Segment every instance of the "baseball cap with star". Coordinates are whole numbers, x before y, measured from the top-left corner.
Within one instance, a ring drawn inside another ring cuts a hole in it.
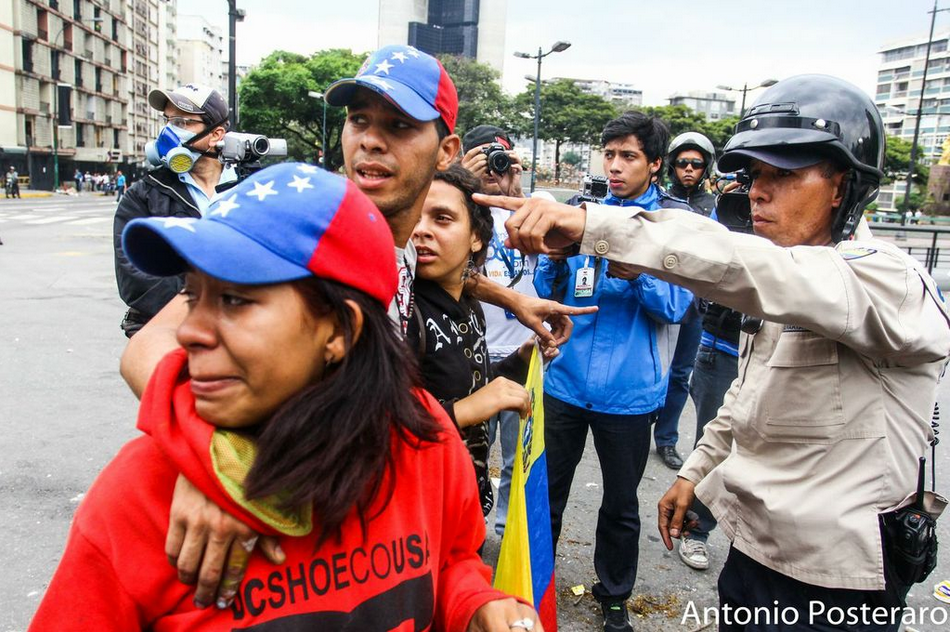
[[[130,261],[143,272],[156,276],[174,276],[193,269],[227,282],[250,285],[281,283],[313,276],[336,281],[362,291],[386,306],[391,302],[398,285],[392,234],[384,218],[375,206],[352,182],[311,165],[299,163],[285,163],[260,170],[221,195],[201,219],[186,217],[156,217],[135,219],[126,226],[122,236],[123,249]]]
[[[441,118],[450,132],[454,131],[458,110],[458,98],[455,86],[442,64],[435,58],[411,46],[395,45],[379,49],[368,58],[355,77],[338,80],[327,89],[325,97],[328,104],[336,106],[347,106],[360,86],[378,93],[411,118],[420,121],[431,121]]]

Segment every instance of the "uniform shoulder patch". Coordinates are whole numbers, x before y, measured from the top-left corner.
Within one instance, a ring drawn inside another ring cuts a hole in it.
[[[878,252],[875,248],[871,248],[854,246],[837,249],[837,251],[842,258],[846,261],[858,259],[872,255]]]

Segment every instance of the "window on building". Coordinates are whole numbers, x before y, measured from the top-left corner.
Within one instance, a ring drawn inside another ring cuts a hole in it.
[[[23,70],[27,72],[33,72],[33,40],[24,38],[22,41],[22,60]]]
[[[32,116],[26,118],[25,123],[25,143],[27,147],[31,147],[35,145],[34,138],[34,121]]]
[[[85,147],[85,141],[84,137],[85,133],[85,124],[76,122],[75,125],[75,147]]]
[[[102,77],[102,69],[96,66],[95,71],[95,92],[103,92]]]
[[[932,53],[944,52],[948,50],[948,42],[945,38],[944,40],[934,41],[932,44]]]
[[[45,41],[49,41],[48,17],[48,13],[45,9],[37,8],[37,29],[38,39]]]
[[[112,30],[111,37],[114,42],[118,42],[119,38],[119,24],[117,20],[113,19],[112,22]]]
[[[81,59],[74,59],[74,82],[77,87],[83,87],[83,67]]]
[[[118,129],[113,129],[113,148],[117,150],[120,146],[120,133]]]
[[[63,46],[66,50],[73,51],[73,31],[72,24],[65,24],[63,28]]]
[[[51,57],[50,59],[51,75],[53,79],[58,81],[61,77],[60,62],[60,55],[59,51],[55,50],[51,50],[50,53]]]
[[[82,20],[82,0],[73,0],[73,16],[75,20]]]

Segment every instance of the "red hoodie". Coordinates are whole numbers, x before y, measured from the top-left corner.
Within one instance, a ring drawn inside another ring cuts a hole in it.
[[[280,544],[287,556],[285,565],[270,565],[260,554],[253,556],[237,598],[228,610],[194,607],[192,587],[181,584],[163,552],[171,500],[177,476],[181,471],[215,503],[263,533],[275,533],[232,500],[210,469],[209,444],[213,427],[197,417],[186,373],[186,354],[179,349],[161,362],[142,400],[138,426],[149,434],[127,443],[94,483],[75,514],[64,555],[29,629],[34,630],[226,630],[251,628],[263,631],[465,630],[475,611],[489,601],[507,597],[489,586],[491,571],[479,558],[478,550],[484,539],[484,525],[469,455],[441,406],[424,391],[419,398],[443,427],[440,442],[417,448],[395,438],[392,445],[397,473],[393,496],[383,513],[370,521],[364,538],[355,511],[344,522],[341,541],[331,538],[315,551],[315,536],[281,537]]]

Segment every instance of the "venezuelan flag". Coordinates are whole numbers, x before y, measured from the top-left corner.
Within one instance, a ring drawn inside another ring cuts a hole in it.
[[[557,632],[557,617],[553,551],[551,535],[547,469],[545,456],[542,361],[536,347],[531,360],[526,386],[531,402],[531,411],[528,417],[521,419],[519,437],[510,491],[507,519],[494,581],[494,587],[534,604],[546,632]]]

